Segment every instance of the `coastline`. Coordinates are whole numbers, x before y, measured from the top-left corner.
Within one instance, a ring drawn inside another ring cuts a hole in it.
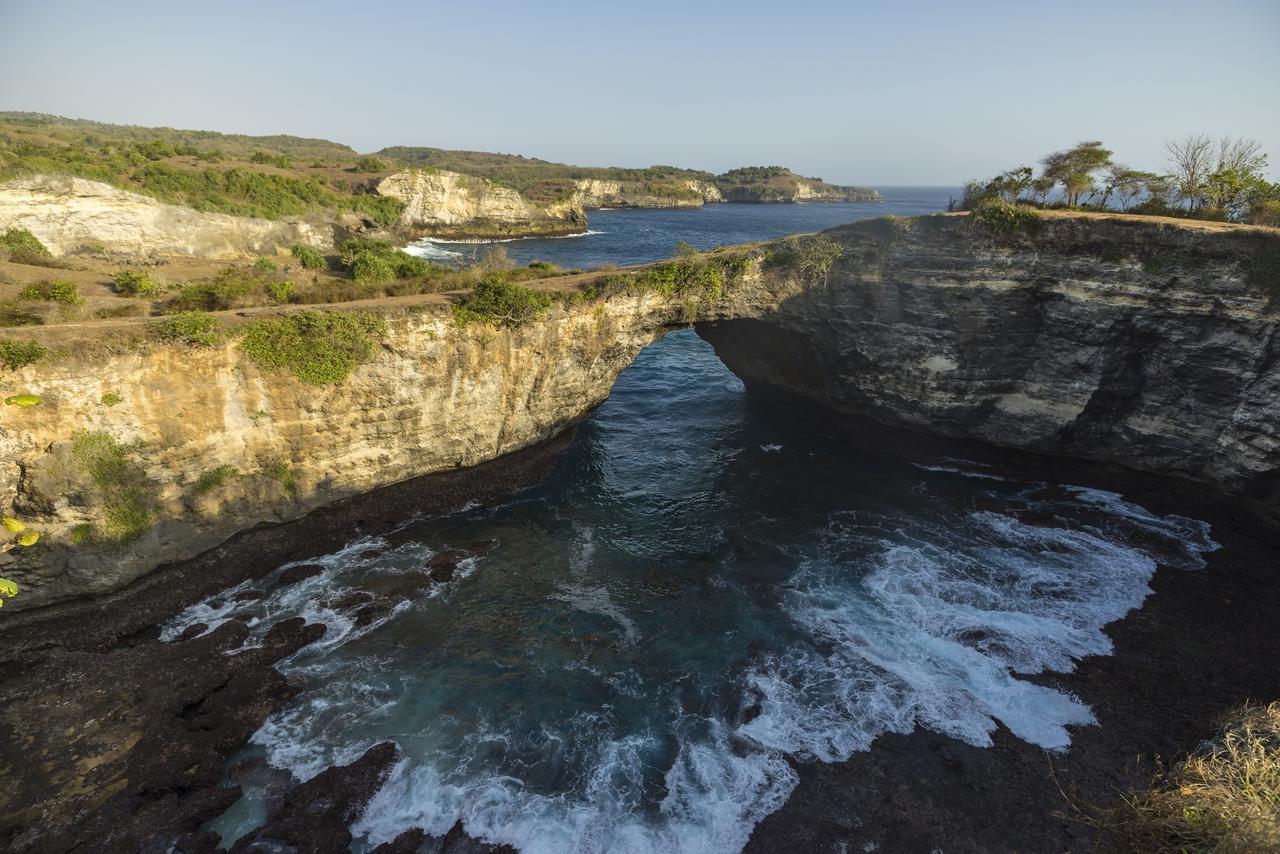
[[[197,829],[236,800],[239,791],[220,787],[227,760],[292,692],[272,664],[314,639],[317,628],[292,621],[254,655],[225,655],[240,645],[246,628],[234,621],[196,639],[161,644],[158,625],[183,607],[241,581],[340,547],[358,537],[394,530],[416,514],[453,512],[471,502],[490,504],[543,479],[572,440],[572,429],[545,444],[469,469],[424,476],[322,509],[291,523],[255,528],[192,560],[163,569],[100,601],[72,602],[14,615],[0,634],[0,662],[12,674],[0,690],[0,721],[26,738],[0,746],[6,801],[25,806],[0,825],[0,838],[15,851],[45,850],[54,842],[135,847],[144,840],[171,839],[188,851],[212,850],[215,840]],[[1038,463],[1041,478],[1121,490],[1163,512],[1180,512],[1210,521],[1221,548],[1197,571],[1158,569],[1146,603],[1106,629],[1115,642],[1113,655],[1086,659],[1071,673],[1030,677],[1077,695],[1093,708],[1100,725],[1076,728],[1068,751],[1052,754],[998,729],[991,748],[976,748],[929,731],[881,736],[868,751],[839,764],[795,764],[801,783],[781,809],[757,825],[746,850],[765,851],[843,843],[875,845],[877,851],[1053,851],[1077,849],[1096,841],[1092,827],[1070,817],[1069,791],[1083,804],[1110,805],[1121,792],[1149,781],[1158,757],[1173,761],[1211,734],[1214,717],[1246,699],[1280,695],[1280,676],[1268,663],[1280,658],[1280,638],[1272,630],[1272,616],[1280,607],[1280,576],[1268,569],[1267,558],[1280,533],[1212,498],[1196,503],[1195,489],[1163,478],[1034,457],[1009,463],[1019,473]],[[930,461],[958,451],[953,443],[933,442],[933,448],[911,447],[913,457]],[[881,428],[885,453],[905,454],[899,435]],[[70,711],[77,726],[62,732],[66,720],[39,710]],[[376,782],[346,798],[367,799],[378,788]],[[156,674],[194,675],[153,683]]]

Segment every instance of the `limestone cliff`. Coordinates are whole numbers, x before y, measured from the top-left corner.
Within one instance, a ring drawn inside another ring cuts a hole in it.
[[[1280,231],[1117,216],[1045,215],[1009,231],[957,216],[875,220],[833,229],[824,235],[737,250],[747,260],[734,280],[692,297],[663,287],[608,289],[602,297],[555,304],[543,317],[513,329],[455,323],[447,301],[437,295],[383,301],[387,330],[374,354],[337,385],[309,386],[287,372],[263,372],[232,342],[205,349],[121,346],[132,320],[67,329],[72,347],[52,339],[59,327],[37,327],[12,334],[49,339],[50,358],[0,376],[4,394],[39,394],[40,406],[0,406],[0,509],[20,516],[44,535],[38,546],[0,554],[1,570],[24,587],[5,611],[117,587],[163,563],[193,555],[237,532],[414,476],[479,463],[554,436],[598,405],[639,350],[674,325],[694,319],[728,366],[752,386],[781,388],[834,410],[890,425],[1007,448],[1108,462],[1201,482],[1243,498],[1274,518],[1280,512]],[[86,435],[111,438],[99,463],[149,502],[146,531],[123,548],[84,541],[79,532],[114,513],[96,473],[75,450]],[[86,350],[85,336],[104,342]]]
[[[581,202],[573,196],[557,201],[536,204],[516,191],[482,178],[442,170],[412,169],[390,175],[377,184],[377,193],[397,199],[406,204],[395,227],[404,235],[455,238],[499,238],[580,233],[586,230],[586,217]]]
[[[745,305],[728,304],[726,315],[742,319],[701,328],[729,368],[748,382],[800,394],[836,411],[937,435],[975,440],[991,445],[1101,461],[1202,481],[1252,500],[1272,516],[1280,510],[1280,231],[1149,218],[1045,214],[1021,228],[1002,233],[957,215],[873,220],[827,231],[845,251],[820,283],[775,277]]]
[[[574,182],[577,189],[575,197],[584,208],[615,208],[626,207],[649,208],[679,208],[700,207],[707,203],[723,202],[724,198],[717,187],[710,182],[694,179],[688,179],[657,182],[622,181],[598,179],[579,179]]]
[[[164,345],[115,355],[59,358],[0,375],[4,396],[17,391],[39,393],[42,403],[30,408],[0,406],[0,506],[42,532],[39,547],[0,554],[0,574],[18,580],[24,590],[4,611],[116,588],[164,562],[190,557],[259,522],[293,519],[314,508],[415,475],[478,464],[556,435],[605,400],[618,373],[663,330],[662,301],[653,296],[613,299],[599,308],[554,309],[543,321],[514,330],[456,325],[446,301],[387,314],[388,332],[378,353],[336,386],[307,385],[287,372],[261,372],[231,341],[209,350]],[[107,464],[141,467],[127,487],[140,493],[154,521],[139,538],[121,547],[91,543],[80,532],[111,518],[112,498],[94,478],[97,460],[76,457],[76,436],[110,437]],[[97,330],[108,339],[122,340],[129,330]],[[123,399],[114,405],[102,404],[108,393]]]
[[[286,251],[297,242],[324,249],[334,246],[333,226],[317,219],[276,221],[203,212],[162,202],[98,182],[73,177],[38,175],[19,178],[0,185],[0,230],[15,227],[28,229],[57,256],[85,249],[131,255],[181,255],[210,259],[233,259]]]

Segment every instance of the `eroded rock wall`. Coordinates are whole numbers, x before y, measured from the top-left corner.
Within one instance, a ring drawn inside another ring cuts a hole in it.
[[[723,315],[745,318],[702,328],[723,361],[744,380],[808,397],[830,409],[936,435],[975,440],[991,445],[1116,463],[1136,469],[1204,481],[1280,512],[1280,231],[1119,217],[1046,216],[1037,223],[1002,235],[960,216],[874,220],[827,231],[845,252],[828,275],[813,283],[777,275]]]
[[[297,518],[313,508],[422,474],[475,465],[550,438],[576,422],[605,400],[617,376],[644,346],[662,334],[668,309],[654,296],[614,298],[601,307],[556,308],[541,322],[513,330],[474,325],[457,327],[447,304],[387,316],[388,331],[377,353],[336,386],[307,385],[287,372],[262,372],[230,342],[210,350],[159,346],[143,352],[41,363],[3,376],[6,387],[40,394],[39,407],[0,406],[0,505],[42,533],[40,546],[0,555],[0,573],[22,585],[22,594],[6,604],[5,611],[117,588],[162,563],[192,556],[255,524]],[[102,526],[112,502],[74,451],[76,435],[86,432],[111,436],[145,472],[143,503],[151,507],[153,523],[138,539],[118,547],[84,538],[82,525]],[[107,393],[123,398],[113,406],[101,402]]]
[[[377,193],[404,201],[405,206],[396,225],[398,232],[408,235],[466,238],[497,238],[581,233],[586,230],[586,215],[579,200],[571,197],[558,202],[536,203],[527,199],[515,190],[478,177],[440,170],[412,169],[390,175],[377,184]]]
[[[15,227],[28,229],[56,256],[84,249],[137,256],[178,255],[211,259],[235,259],[286,251],[297,242],[324,250],[334,246],[334,227],[322,221],[296,220],[277,221],[200,212],[184,206],[172,205],[106,184],[75,177],[38,175],[19,178],[0,184],[0,230]]]

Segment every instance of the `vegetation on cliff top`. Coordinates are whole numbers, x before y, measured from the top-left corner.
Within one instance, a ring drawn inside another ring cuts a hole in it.
[[[470,292],[459,299],[453,306],[455,321],[462,327],[471,322],[487,323],[506,328],[515,328],[540,317],[553,302],[553,296],[515,283],[496,271],[478,282]]]
[[[171,203],[185,205],[201,211],[276,219],[327,210],[352,211],[385,227],[394,223],[404,205],[399,200],[368,193],[367,177],[359,172],[359,159],[349,148],[331,143],[287,137],[237,137],[203,132],[127,127],[11,113],[0,115],[0,179],[26,174],[65,174],[103,182]],[[314,151],[340,157],[339,163],[311,165],[295,162],[290,152]],[[272,146],[277,150],[252,149],[250,140],[260,140],[261,147]]]
[[[1019,166],[986,181],[972,180],[966,185],[963,198],[951,206],[973,211],[983,204],[998,199],[1012,205],[1037,203],[1040,207],[1131,211],[1139,213],[1280,226],[1280,185],[1265,180],[1266,155],[1257,141],[1227,137],[1215,141],[1206,135],[1194,135],[1166,142],[1167,173],[1137,170],[1113,160],[1112,152],[1099,141],[1090,141],[1044,156],[1039,177],[1030,166]]]
[[[305,311],[275,319],[256,320],[248,326],[238,346],[254,363],[265,370],[286,369],[303,382],[314,385],[334,384],[346,378],[357,365],[371,357],[379,339],[386,335],[386,323],[378,315],[368,312],[333,312]]]

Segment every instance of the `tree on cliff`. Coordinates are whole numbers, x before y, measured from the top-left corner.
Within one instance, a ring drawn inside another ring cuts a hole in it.
[[[1100,141],[1086,141],[1066,150],[1055,152],[1045,157],[1042,161],[1045,176],[1063,185],[1066,196],[1066,203],[1070,206],[1078,206],[1080,196],[1093,188],[1094,173],[1110,164],[1112,152],[1104,147]]]
[[[1202,200],[1204,182],[1212,168],[1213,142],[1209,136],[1202,134],[1192,134],[1177,140],[1168,140],[1165,144],[1167,160],[1171,167],[1171,172],[1179,198],[1187,203],[1189,210],[1194,211]]]

